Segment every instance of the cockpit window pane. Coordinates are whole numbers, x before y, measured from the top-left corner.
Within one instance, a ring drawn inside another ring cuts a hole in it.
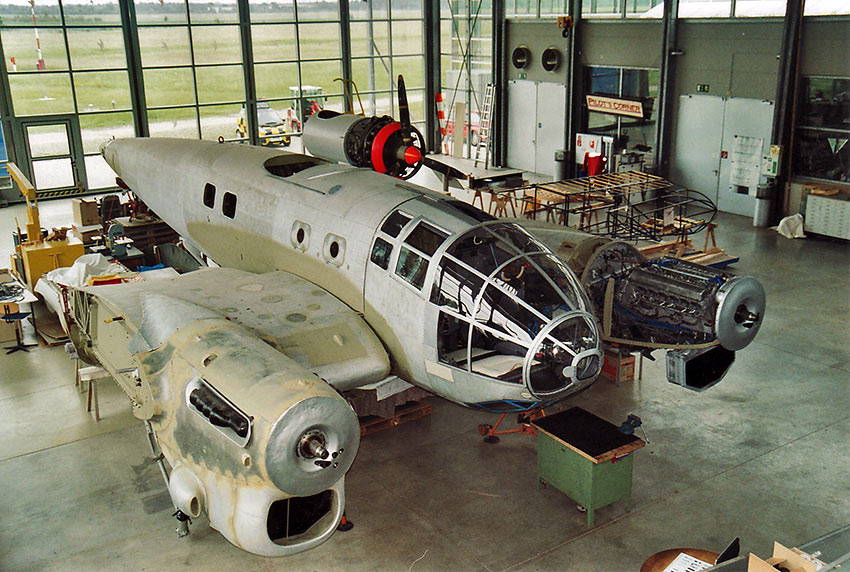
[[[394,211],[386,220],[382,226],[381,231],[393,237],[397,237],[402,229],[411,219],[411,217],[399,211]]]
[[[567,312],[575,309],[575,304],[571,304],[561,295],[535,266],[526,262],[525,271],[519,279],[514,281],[518,295],[522,299],[535,309],[549,318],[553,317],[559,309]]]
[[[449,248],[447,252],[486,276],[490,275],[498,266],[516,255],[506,250],[500,240],[483,228],[476,228],[466,234],[459,239]]]
[[[428,259],[423,257],[403,246],[402,246],[399,253],[398,261],[396,267],[396,274],[420,290],[423,286],[428,266]]]
[[[431,257],[439,247],[449,235],[438,230],[432,226],[424,222],[420,222],[410,233],[406,238],[404,242],[416,248]]]
[[[475,317],[476,322],[480,323],[504,340],[510,340],[528,347],[545,324],[544,319],[531,311],[525,305],[520,303],[517,296],[491,284],[486,289]]]
[[[441,306],[446,306],[465,316],[472,314],[475,299],[478,295],[484,283],[483,279],[465,267],[448,257],[444,257],[436,274],[431,296],[431,302]]]
[[[558,298],[564,297],[559,301],[553,297],[557,294],[550,286],[544,287],[545,280],[541,274],[535,271],[534,275],[540,280],[540,287],[537,293],[537,301],[532,297],[526,298],[535,304],[560,305],[566,304],[566,310],[586,309],[589,307],[582,287],[570,276],[570,272],[565,265],[553,256],[547,254],[531,255],[530,258],[535,265],[540,267],[552,281],[560,291]]]
[[[599,354],[592,351],[598,344],[597,334],[586,315],[575,315],[559,323],[534,349],[534,358],[539,365],[531,368],[529,381],[531,390],[539,395],[550,394],[561,390],[576,380],[583,383],[597,375],[600,367]]]
[[[438,357],[441,362],[464,369],[468,369],[467,359],[468,355],[467,345],[468,341],[469,324],[447,313],[441,311],[438,320]]]
[[[472,334],[471,360],[470,367],[473,372],[506,381],[517,383],[522,383],[522,370],[525,356],[528,349],[520,344],[506,339],[480,327],[475,327]]]
[[[538,252],[547,250],[543,246],[523,230],[515,225],[498,224],[489,226],[487,228],[498,235],[521,252],[526,253]]]

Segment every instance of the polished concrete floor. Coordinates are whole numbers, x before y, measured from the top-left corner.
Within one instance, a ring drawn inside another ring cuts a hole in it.
[[[794,546],[850,522],[850,246],[823,239],[788,240],[769,230],[752,228],[750,220],[725,214],[717,233],[720,245],[741,258],[735,269],[761,279],[768,293],[768,312],[757,341],[737,355],[737,361],[721,385],[697,395],[665,382],[663,359],[644,363],[643,380],[616,385],[604,379],[569,401],[617,424],[632,412],[642,417],[650,442],[634,456],[634,507],[627,514],[624,501],[596,511],[596,525],[590,529],[574,503],[553,488],[537,490],[535,437],[510,435],[497,445],[485,445],[475,428],[493,418],[434,398],[431,417],[364,438],[356,462],[346,477],[347,511],[356,526],[312,551],[284,559],[259,558],[236,549],[199,518],[188,537],[177,539],[165,485],[150,458],[143,426],[131,416],[128,404],[116,384],[100,382],[101,422],[85,412],[85,396],[74,388],[73,364],[59,347],[0,356],[0,570],[170,570],[471,571],[534,570],[636,572],[647,557],[662,549],[686,546],[717,550],[739,535],[744,549],[768,556],[774,540]],[[5,261],[13,217],[24,220],[22,207],[0,208],[0,253]],[[45,226],[71,220],[66,201],[42,204]]]

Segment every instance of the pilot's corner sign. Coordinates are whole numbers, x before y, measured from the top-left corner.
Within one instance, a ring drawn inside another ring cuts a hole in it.
[[[642,102],[627,100],[595,95],[586,95],[586,100],[589,110],[599,112],[617,115],[640,118],[644,117]]]

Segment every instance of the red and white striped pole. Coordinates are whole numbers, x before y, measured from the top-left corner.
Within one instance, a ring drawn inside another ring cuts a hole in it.
[[[42,53],[36,20],[35,9],[35,0],[29,0],[31,7],[31,11],[33,23],[33,27],[35,36],[37,51],[37,69],[40,71],[44,71],[46,68]]]
[[[442,137],[441,140],[443,153],[447,154],[451,153],[448,147],[447,134],[447,126],[445,110],[442,93],[438,91],[435,96],[438,118]]]

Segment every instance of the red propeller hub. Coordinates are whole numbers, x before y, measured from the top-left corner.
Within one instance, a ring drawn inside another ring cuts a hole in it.
[[[422,155],[420,151],[414,146],[410,146],[405,150],[404,154],[404,158],[405,162],[409,165],[415,165],[419,163],[422,159]]]

